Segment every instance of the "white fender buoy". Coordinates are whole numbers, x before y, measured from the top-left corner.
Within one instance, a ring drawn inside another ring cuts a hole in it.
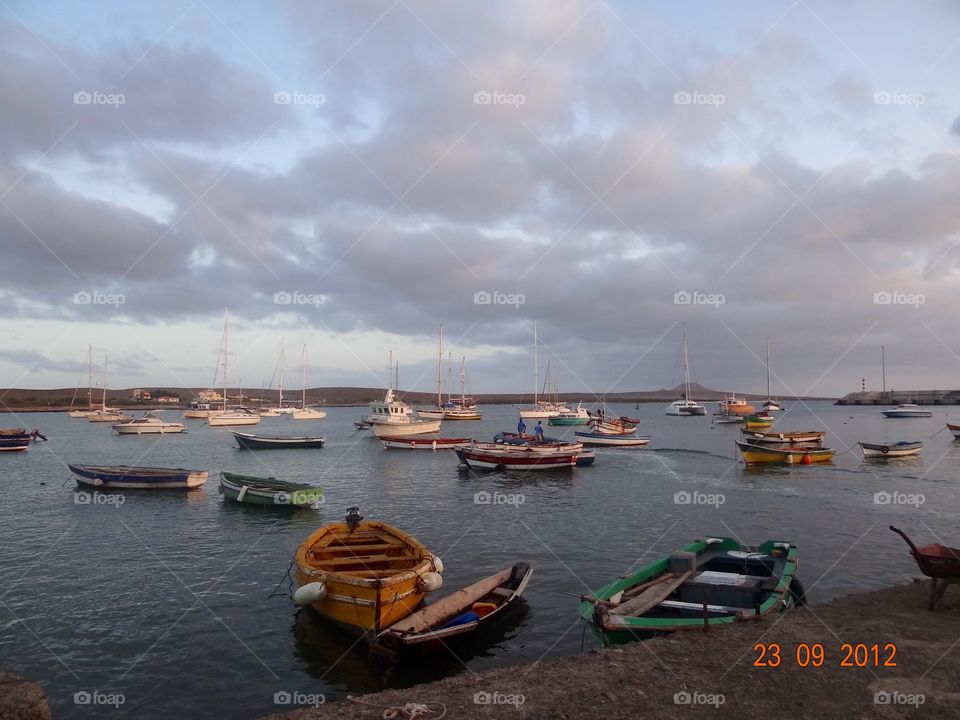
[[[327,594],[327,588],[323,582],[313,582],[302,586],[295,591],[293,597],[294,603],[301,607],[310,605],[319,601],[325,598]]]
[[[431,559],[435,573],[442,574],[444,567],[442,560],[436,555],[431,555]]]
[[[237,502],[243,502],[249,486],[243,485],[237,497]]]
[[[435,451],[436,451],[437,447],[437,442],[438,441],[434,440],[432,442],[432,450]]]
[[[443,581],[442,576],[436,572],[427,572],[419,578],[418,585],[421,592],[428,593],[437,591],[442,587]]]

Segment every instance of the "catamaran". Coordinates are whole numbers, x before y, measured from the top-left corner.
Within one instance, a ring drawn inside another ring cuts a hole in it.
[[[684,375],[684,392],[683,397],[672,402],[667,408],[665,414],[673,416],[706,416],[706,408],[702,405],[694,401],[690,397],[690,387],[689,366],[685,328],[685,322],[682,327],[683,342],[682,340],[682,359]]]

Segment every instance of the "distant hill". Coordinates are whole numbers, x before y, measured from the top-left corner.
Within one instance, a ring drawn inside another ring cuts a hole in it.
[[[0,389],[0,410],[13,411],[63,410],[69,408],[73,399],[75,407],[83,407],[86,403],[86,390],[75,392],[73,388],[51,390],[29,389]],[[682,384],[673,388],[648,391],[611,391],[604,394],[580,393],[561,393],[560,397],[567,402],[594,404],[604,400],[609,403],[630,403],[669,402],[681,396],[683,392]],[[384,396],[384,388],[334,387],[320,387],[307,390],[307,404],[324,402],[329,406],[361,406]],[[133,399],[133,388],[107,390],[108,405],[147,409],[184,406],[205,388],[176,388],[151,386],[146,388],[153,396],[166,395],[179,398],[179,403],[160,404],[154,401],[139,402]],[[531,402],[533,396],[507,393],[473,394],[479,404],[518,404]],[[731,392],[710,389],[698,384],[691,384],[691,397],[698,401],[718,401]],[[400,390],[397,395],[411,404],[430,404],[435,398],[435,393],[406,391]],[[244,394],[244,402],[253,406],[259,405],[261,393],[247,390]],[[764,400],[764,395],[744,393],[736,394],[750,400]],[[299,400],[299,392],[291,391],[284,394],[288,402]],[[239,395],[239,389],[231,388],[228,393],[233,404]],[[267,393],[266,402],[276,402],[276,389]],[[94,390],[94,402],[99,403],[102,391]],[[790,396],[778,396],[783,400],[798,399]],[[836,399],[832,398],[805,398],[810,399]]]

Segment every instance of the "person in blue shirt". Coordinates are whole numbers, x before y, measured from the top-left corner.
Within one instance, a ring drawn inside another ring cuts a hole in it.
[[[517,426],[517,430],[519,435],[524,435],[526,430],[526,426],[522,417],[520,417]]]
[[[535,436],[538,443],[542,443],[544,439],[543,432],[544,432],[542,426],[541,421],[538,421],[534,431]]]

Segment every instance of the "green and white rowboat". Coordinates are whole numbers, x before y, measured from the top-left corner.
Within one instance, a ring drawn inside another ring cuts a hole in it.
[[[618,644],[678,630],[727,625],[740,621],[758,619],[804,601],[804,591],[796,577],[797,549],[791,542],[770,540],[755,548],[744,546],[732,538],[712,537],[698,540],[633,573],[596,590],[591,596],[581,597],[579,611],[581,618],[591,624],[595,632],[605,644]]]
[[[220,485],[226,498],[239,503],[245,504],[285,508],[306,507],[323,502],[324,495],[321,488],[305,484],[279,480],[271,477],[267,478],[235,474],[223,471],[220,475]]]

